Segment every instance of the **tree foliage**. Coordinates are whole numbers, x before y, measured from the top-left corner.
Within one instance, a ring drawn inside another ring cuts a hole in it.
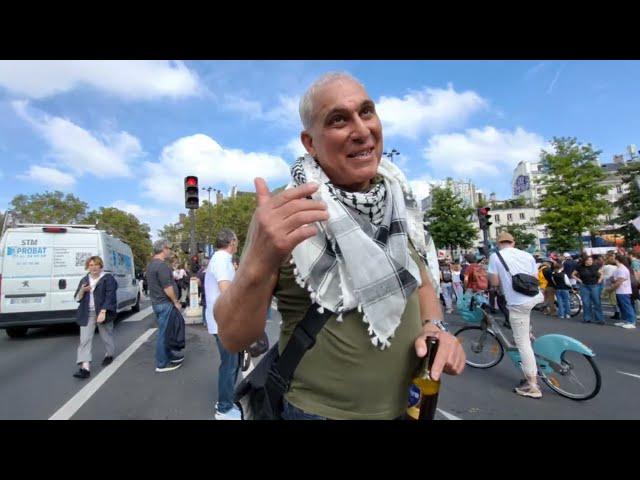
[[[538,220],[541,224],[545,224],[550,234],[549,249],[563,251],[581,248],[580,238],[584,232],[594,232],[601,223],[598,217],[611,212],[611,208],[604,196],[607,192],[607,187],[597,183],[606,177],[597,160],[600,151],[594,151],[591,145],[579,144],[575,138],[561,138],[553,137],[552,144],[554,153],[542,151],[541,160],[544,172],[537,184],[546,189],[546,193],[541,197],[540,206],[542,213]]]
[[[245,244],[250,222],[256,207],[256,195],[240,195],[234,198],[228,198],[219,203],[213,205],[206,201],[195,212],[195,232],[196,242],[215,246],[215,239],[219,231],[227,227],[235,232],[239,241],[239,253]],[[184,243],[189,241],[190,224],[191,220],[187,215],[185,222],[165,225],[159,232],[160,237],[171,242]]]
[[[477,230],[470,221],[474,210],[472,207],[465,207],[463,200],[455,196],[450,186],[436,188],[432,192],[433,200],[431,209],[426,212],[424,221],[428,222],[428,230],[438,248],[469,248],[473,246],[477,234]]]
[[[123,211],[113,207],[102,207],[97,211],[92,211],[86,216],[85,223],[96,224],[98,229],[106,231],[121,239],[131,247],[134,258],[135,267],[137,272],[143,271],[151,257],[152,249],[152,245],[150,235],[150,229],[148,225],[139,221],[134,215]]]
[[[15,211],[20,222],[25,223],[73,224],[79,224],[84,220],[88,208],[88,204],[71,194],[65,194],[59,191],[28,195],[22,194],[15,196],[11,202],[11,209]]]
[[[514,238],[515,242],[515,247],[524,250],[526,250],[534,244],[537,238],[536,235],[527,231],[527,225],[523,224],[507,224],[497,228],[498,235],[501,232],[506,231],[511,234]]]

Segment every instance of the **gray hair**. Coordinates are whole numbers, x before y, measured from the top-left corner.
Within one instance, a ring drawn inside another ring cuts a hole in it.
[[[313,82],[302,97],[299,106],[299,113],[304,129],[307,130],[312,126],[314,110],[314,98],[320,88],[334,81],[342,79],[347,79],[359,84],[364,90],[364,85],[350,74],[346,72],[330,72],[323,75]]]
[[[224,248],[228,247],[231,242],[237,239],[236,234],[232,230],[225,228],[218,233],[216,237],[216,249]]]
[[[170,249],[170,245],[168,241],[163,239],[162,239],[155,241],[153,244],[153,254],[156,255],[160,253],[164,250],[165,247]]]

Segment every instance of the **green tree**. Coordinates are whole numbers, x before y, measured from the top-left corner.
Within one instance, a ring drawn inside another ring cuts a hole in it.
[[[113,207],[102,207],[97,211],[91,211],[86,218],[87,223],[97,224],[97,228],[108,232],[119,238],[131,247],[134,258],[135,267],[137,272],[143,271],[151,257],[152,249],[152,245],[150,237],[150,229],[148,225],[139,221],[134,215],[123,211]]]
[[[76,224],[81,223],[85,218],[88,204],[71,194],[65,194],[59,191],[55,191],[42,194],[33,194],[28,196],[23,194],[15,196],[11,202],[11,209],[15,211],[19,220],[24,223]]]
[[[537,236],[534,234],[527,231],[527,225],[523,224],[507,224],[497,228],[497,232],[507,231],[509,233],[514,237],[515,243],[516,248],[526,250],[535,243]]]
[[[426,212],[425,217],[425,221],[429,223],[428,230],[434,240],[435,245],[439,248],[444,248],[453,249],[457,247],[464,248],[468,248],[472,247],[477,234],[477,230],[473,225],[470,220],[474,210],[472,207],[466,207],[462,199],[455,196],[451,188],[447,186],[437,188],[432,191],[433,201],[431,209]]]
[[[640,162],[633,162],[627,164],[620,168],[619,172],[622,178],[623,185],[626,186],[626,191],[615,204],[618,209],[618,217],[613,221],[622,225],[621,229],[625,236],[627,246],[631,246],[640,243],[640,233],[630,222],[640,215],[640,189],[636,180],[640,175]]]
[[[256,195],[240,195],[234,198],[228,198],[217,204],[213,205],[206,201],[195,211],[195,232],[196,242],[213,245],[215,248],[215,239],[219,231],[224,228],[229,228],[235,232],[239,241],[239,252],[242,252],[246,239],[250,222],[256,207]],[[175,243],[184,243],[188,245],[191,219],[187,216],[184,222],[165,225],[159,232],[159,237]]]
[[[239,245],[238,251],[241,252],[245,244],[249,225],[254,212],[256,208],[256,199],[255,195],[241,195],[234,198],[228,198],[217,204],[213,205],[206,202],[196,211],[196,222],[195,227],[197,241],[211,244],[215,246],[215,238],[219,231],[224,228],[228,228],[234,231],[238,237]],[[187,233],[189,230],[189,220],[188,218],[185,226]]]
[[[562,138],[554,137],[551,143],[555,154],[542,150],[541,161],[544,173],[537,184],[547,190],[540,200],[541,215],[538,220],[541,224],[545,224],[550,233],[549,249],[563,251],[581,248],[580,238],[585,231],[594,232],[601,223],[598,217],[611,212],[611,208],[604,196],[607,192],[607,187],[597,183],[606,177],[597,160],[600,151],[594,151],[591,144],[579,144],[575,138]]]
[[[172,243],[179,243],[182,241],[184,233],[184,227],[182,223],[179,222],[174,224],[168,224],[158,231],[159,237],[161,239],[166,240]]]

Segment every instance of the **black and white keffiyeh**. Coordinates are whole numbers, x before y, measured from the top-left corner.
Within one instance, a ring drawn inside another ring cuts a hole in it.
[[[329,219],[318,224],[319,233],[298,245],[292,252],[296,282],[310,292],[311,300],[339,314],[338,321],[342,321],[342,314],[357,308],[362,313],[373,344],[383,349],[388,347],[406,306],[407,299],[421,283],[420,272],[407,247],[409,237],[419,253],[426,254],[425,238],[420,211],[403,174],[395,165],[383,159],[378,167],[378,175],[382,178],[367,192],[346,192],[333,185],[316,161],[307,154],[294,164],[291,170],[293,180],[287,188],[310,182],[320,184],[313,198],[327,203]]]

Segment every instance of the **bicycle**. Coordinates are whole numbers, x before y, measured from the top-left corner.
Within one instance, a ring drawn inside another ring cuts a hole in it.
[[[581,401],[593,398],[598,394],[601,388],[601,375],[594,358],[596,353],[576,339],[560,334],[548,334],[537,338],[533,337],[533,348],[539,375],[546,385],[560,395],[573,400]],[[518,349],[502,331],[493,317],[487,313],[483,307],[484,301],[483,296],[476,294],[465,294],[457,306],[460,314],[466,322],[478,324],[463,327],[454,334],[461,344],[467,357],[466,364],[473,368],[488,369],[498,364],[503,358],[505,351],[516,367],[520,367],[521,361]]]
[[[569,292],[570,296],[570,317],[574,317],[580,314],[583,307],[583,303],[578,291],[574,286]],[[546,307],[544,302],[535,305],[533,309],[537,311],[544,311]],[[557,298],[554,302],[557,309],[558,303]]]

